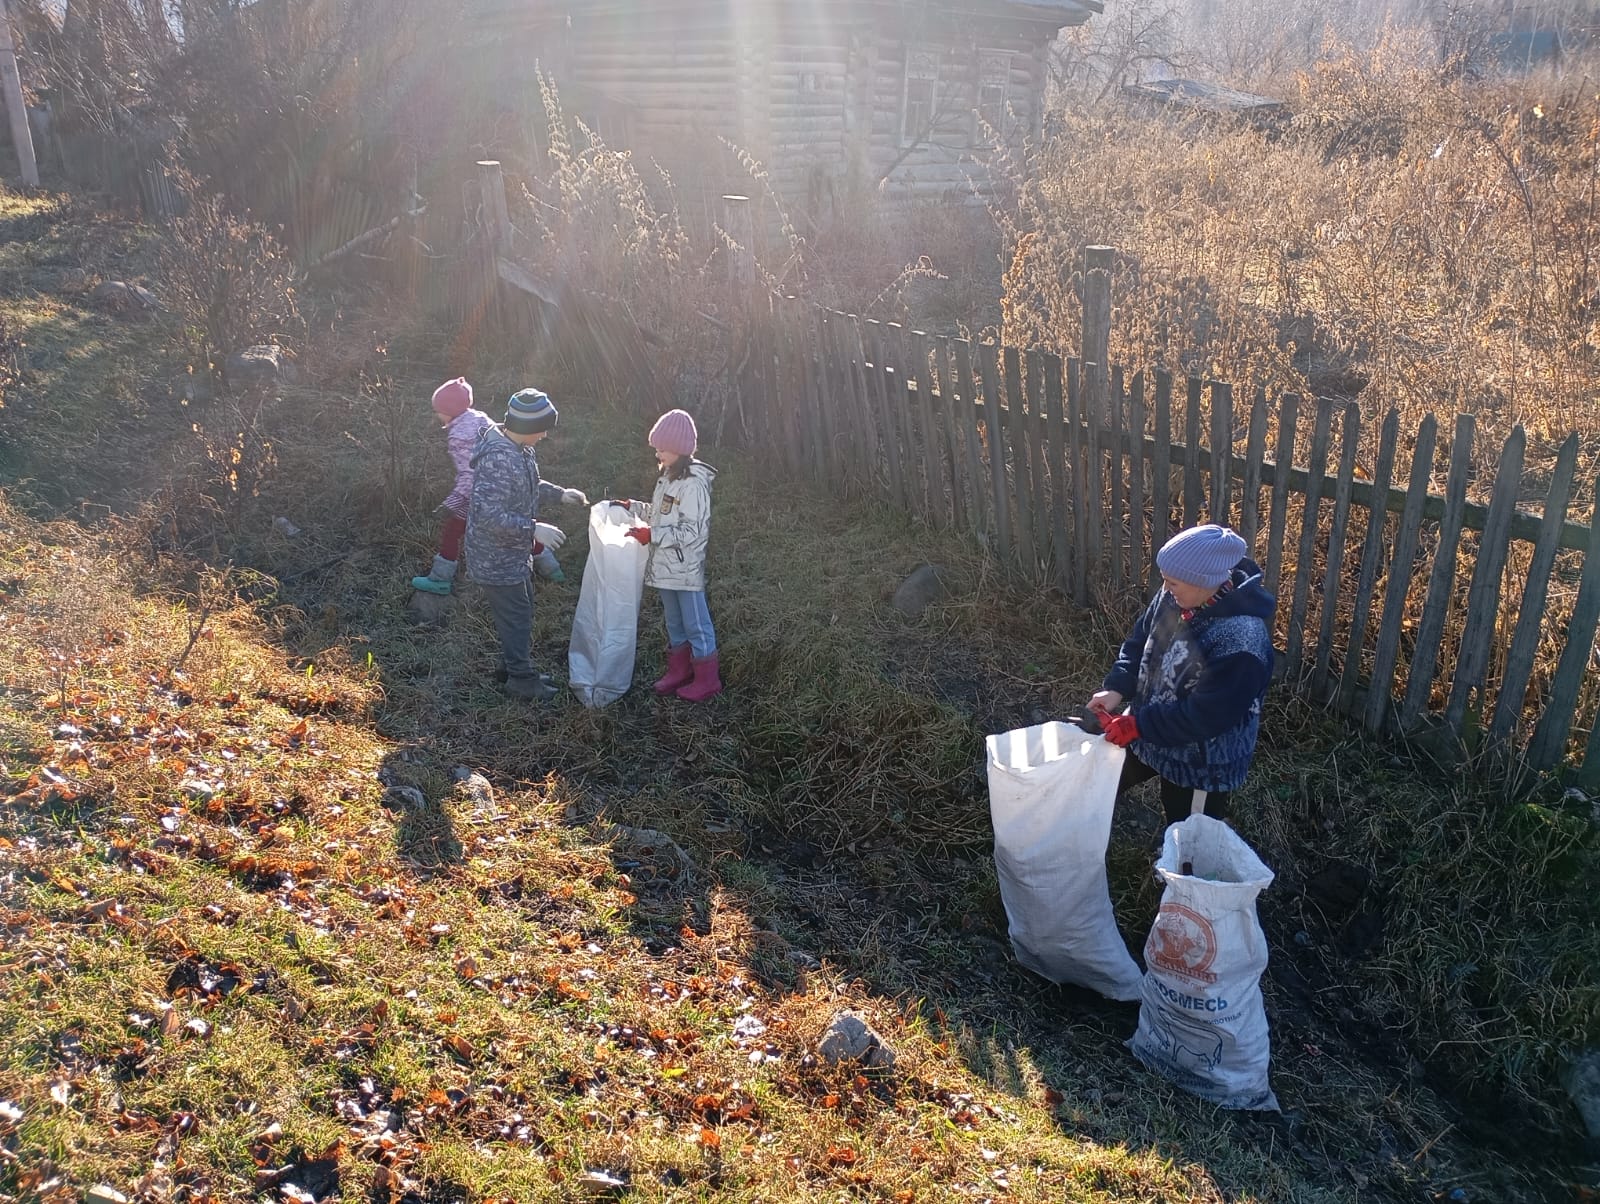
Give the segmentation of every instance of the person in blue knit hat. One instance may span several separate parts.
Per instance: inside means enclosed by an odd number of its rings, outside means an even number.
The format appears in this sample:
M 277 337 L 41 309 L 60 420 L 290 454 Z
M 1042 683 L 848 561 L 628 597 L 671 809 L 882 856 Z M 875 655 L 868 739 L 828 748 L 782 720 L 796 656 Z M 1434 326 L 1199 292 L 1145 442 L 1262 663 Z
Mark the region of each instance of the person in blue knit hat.
M 1161 801 L 1169 825 L 1200 811 L 1217 819 L 1227 819 L 1231 792 L 1243 783 L 1255 752 L 1263 701 L 1274 663 L 1271 627 L 1277 600 L 1264 588 L 1260 569 L 1247 555 L 1247 543 L 1230 528 L 1208 523 L 1179 532 L 1156 555 L 1164 585 L 1133 626 L 1101 688 L 1089 701 L 1090 710 L 1101 714 L 1106 739 L 1128 751 L 1117 795 L 1152 777 L 1160 778 Z
M 534 598 L 530 550 L 535 540 L 552 550 L 559 549 L 566 537 L 558 527 L 536 520 L 541 507 L 549 504 L 588 505 L 587 496 L 582 490 L 557 486 L 542 480 L 534 448 L 557 426 L 558 412 L 548 396 L 537 388 L 527 388 L 509 398 L 504 423 L 488 425 L 478 436 L 470 462 L 473 473 L 464 542 L 469 577 L 486 596 L 501 647 L 501 677 L 508 693 L 519 699 L 546 702 L 558 693 L 550 679 L 533 667 L 530 652 Z

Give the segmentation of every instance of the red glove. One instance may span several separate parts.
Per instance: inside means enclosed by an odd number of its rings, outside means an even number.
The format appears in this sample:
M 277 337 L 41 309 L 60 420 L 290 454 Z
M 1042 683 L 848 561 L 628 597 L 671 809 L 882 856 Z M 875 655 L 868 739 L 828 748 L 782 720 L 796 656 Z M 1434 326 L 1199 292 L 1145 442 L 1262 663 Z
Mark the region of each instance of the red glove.
M 1104 736 L 1107 741 L 1119 747 L 1125 747 L 1140 737 L 1136 719 L 1132 712 L 1128 712 L 1108 718 L 1104 722 Z
M 633 538 L 642 545 L 648 546 L 651 541 L 651 529 L 647 526 L 636 526 L 629 529 L 626 533 L 627 536 Z

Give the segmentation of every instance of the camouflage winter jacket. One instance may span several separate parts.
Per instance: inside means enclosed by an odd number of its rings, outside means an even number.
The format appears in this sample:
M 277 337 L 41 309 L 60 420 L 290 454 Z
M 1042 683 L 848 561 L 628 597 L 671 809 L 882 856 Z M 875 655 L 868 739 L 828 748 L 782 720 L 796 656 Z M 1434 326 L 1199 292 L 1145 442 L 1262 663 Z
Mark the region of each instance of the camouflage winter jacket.
M 533 448 L 517 444 L 496 424 L 485 429 L 479 437 L 470 462 L 473 474 L 465 540 L 465 552 L 470 579 L 482 585 L 515 585 L 527 579 L 535 519 L 542 505 L 561 503 L 563 489 L 541 480 Z

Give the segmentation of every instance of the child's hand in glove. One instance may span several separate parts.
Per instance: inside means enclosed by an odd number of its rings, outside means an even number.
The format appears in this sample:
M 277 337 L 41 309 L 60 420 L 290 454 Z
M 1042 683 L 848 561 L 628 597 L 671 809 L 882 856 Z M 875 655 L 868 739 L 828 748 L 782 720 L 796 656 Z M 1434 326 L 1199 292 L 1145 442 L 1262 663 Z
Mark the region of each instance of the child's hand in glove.
M 651 529 L 647 526 L 636 526 L 629 529 L 626 533 L 627 536 L 633 538 L 642 545 L 649 546 L 651 539 Z
M 587 495 L 581 490 L 569 488 L 562 491 L 562 500 L 564 504 L 573 505 L 588 505 Z
M 1140 737 L 1135 717 L 1131 712 L 1111 717 L 1104 721 L 1104 736 L 1108 742 L 1124 748 Z
M 534 539 L 553 551 L 559 549 L 566 539 L 565 533 L 555 526 L 540 522 L 534 522 Z

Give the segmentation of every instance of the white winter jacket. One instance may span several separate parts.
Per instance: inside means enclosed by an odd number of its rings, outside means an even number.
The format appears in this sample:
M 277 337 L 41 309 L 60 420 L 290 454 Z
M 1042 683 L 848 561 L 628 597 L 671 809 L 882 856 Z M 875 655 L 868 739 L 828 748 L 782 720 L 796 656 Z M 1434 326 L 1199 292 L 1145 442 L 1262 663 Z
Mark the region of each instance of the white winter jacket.
M 634 503 L 634 515 L 651 525 L 651 540 L 645 578 L 646 584 L 661 589 L 704 591 L 705 587 L 705 566 L 710 530 L 710 504 L 711 484 L 717 472 L 713 467 L 698 460 L 692 460 L 688 476 L 673 481 L 664 474 L 658 479 L 651 503 Z

